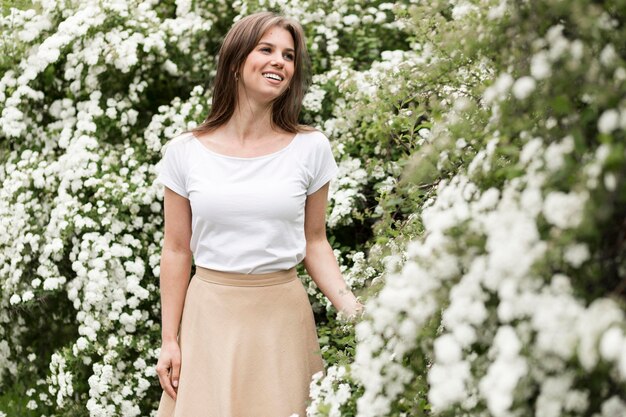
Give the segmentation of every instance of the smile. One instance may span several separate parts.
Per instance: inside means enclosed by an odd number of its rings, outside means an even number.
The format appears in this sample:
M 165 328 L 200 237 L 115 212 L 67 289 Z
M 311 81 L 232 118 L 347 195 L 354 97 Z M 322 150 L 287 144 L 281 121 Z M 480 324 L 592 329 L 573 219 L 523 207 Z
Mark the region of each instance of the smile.
M 283 79 L 282 77 L 277 74 L 273 73 L 264 73 L 262 74 L 265 78 L 274 79 L 272 80 L 282 81 Z

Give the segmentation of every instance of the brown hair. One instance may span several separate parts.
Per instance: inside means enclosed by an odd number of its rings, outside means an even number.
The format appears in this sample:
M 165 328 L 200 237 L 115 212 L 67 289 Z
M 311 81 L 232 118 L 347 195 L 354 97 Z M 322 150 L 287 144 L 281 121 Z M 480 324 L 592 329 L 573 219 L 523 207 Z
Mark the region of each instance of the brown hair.
M 272 111 L 271 124 L 291 133 L 295 133 L 311 129 L 307 126 L 300 125 L 298 121 L 303 98 L 310 83 L 310 62 L 301 25 L 294 20 L 272 12 L 259 12 L 245 17 L 234 24 L 226 35 L 219 51 L 216 75 L 213 82 L 213 95 L 211 109 L 206 119 L 198 126 L 188 132 L 204 132 L 211 131 L 224 124 L 231 118 L 237 105 L 238 91 L 238 82 L 234 75 L 240 72 L 249 53 L 255 48 L 259 41 L 268 29 L 277 26 L 286 30 L 290 33 L 294 41 L 294 73 L 288 88 L 272 102 Z

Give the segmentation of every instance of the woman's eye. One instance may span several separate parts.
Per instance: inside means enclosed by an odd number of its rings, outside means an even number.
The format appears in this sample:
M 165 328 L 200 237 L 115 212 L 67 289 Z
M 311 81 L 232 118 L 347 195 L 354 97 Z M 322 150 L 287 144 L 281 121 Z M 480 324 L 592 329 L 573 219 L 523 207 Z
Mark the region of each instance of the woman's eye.
M 285 55 L 285 58 L 291 61 L 295 60 L 294 59 L 294 55 L 292 54 L 289 54 Z
M 269 52 L 270 50 L 270 48 L 266 47 L 259 49 L 263 52 Z

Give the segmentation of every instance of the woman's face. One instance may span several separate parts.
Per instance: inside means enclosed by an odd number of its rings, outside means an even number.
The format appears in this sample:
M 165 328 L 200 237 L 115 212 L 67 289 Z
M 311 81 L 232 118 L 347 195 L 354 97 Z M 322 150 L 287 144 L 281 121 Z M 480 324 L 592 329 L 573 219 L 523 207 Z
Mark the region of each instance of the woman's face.
M 249 54 L 245 60 L 240 81 L 244 88 L 247 96 L 265 103 L 272 101 L 279 96 L 288 88 L 294 73 L 294 62 L 295 54 L 293 38 L 289 32 L 281 27 L 276 26 L 267 30 L 253 50 Z

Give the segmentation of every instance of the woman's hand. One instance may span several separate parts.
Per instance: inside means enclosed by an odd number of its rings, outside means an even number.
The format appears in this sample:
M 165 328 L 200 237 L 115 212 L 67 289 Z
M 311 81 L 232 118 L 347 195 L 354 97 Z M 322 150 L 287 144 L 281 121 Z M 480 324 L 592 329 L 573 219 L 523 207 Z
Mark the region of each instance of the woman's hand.
M 353 323 L 362 317 L 364 313 L 364 306 L 360 301 L 356 301 L 355 305 L 350 309 L 345 309 L 340 311 L 337 318 L 341 321 L 345 321 Z
M 158 375 L 160 384 L 163 390 L 174 400 L 176 400 L 179 377 L 181 361 L 180 347 L 177 341 L 172 341 L 170 342 L 164 342 L 161 347 L 160 355 L 156 367 L 156 372 Z

